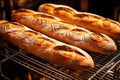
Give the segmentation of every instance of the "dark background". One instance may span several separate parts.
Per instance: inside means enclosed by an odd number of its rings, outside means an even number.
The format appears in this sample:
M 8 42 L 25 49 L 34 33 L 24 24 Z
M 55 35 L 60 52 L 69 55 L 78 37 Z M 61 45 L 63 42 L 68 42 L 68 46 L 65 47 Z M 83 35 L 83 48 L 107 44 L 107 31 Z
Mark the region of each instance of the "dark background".
M 79 11 L 80 11 L 84 12 L 83 11 L 81 8 L 81 4 L 82 4 L 83 7 L 85 5 L 81 3 L 84 2 L 82 1 L 88 1 L 88 3 L 87 10 L 83 10 L 86 12 L 94 13 L 95 14 L 108 18 L 112 19 L 117 20 L 116 16 L 118 15 L 118 11 L 120 16 L 120 0 L 1 0 L 4 1 L 4 7 L 1 7 L 1 2 L 0 5 L 0 10 L 1 8 L 0 14 L 3 14 L 1 15 L 0 16 L 1 18 L 4 17 L 3 13 L 1 12 L 5 10 L 6 18 L 8 20 L 10 20 L 11 10 L 13 9 L 26 8 L 34 10 L 37 10 L 39 5 L 43 4 L 44 3 L 49 3 L 62 4 L 67 5 L 74 8 L 75 9 Z

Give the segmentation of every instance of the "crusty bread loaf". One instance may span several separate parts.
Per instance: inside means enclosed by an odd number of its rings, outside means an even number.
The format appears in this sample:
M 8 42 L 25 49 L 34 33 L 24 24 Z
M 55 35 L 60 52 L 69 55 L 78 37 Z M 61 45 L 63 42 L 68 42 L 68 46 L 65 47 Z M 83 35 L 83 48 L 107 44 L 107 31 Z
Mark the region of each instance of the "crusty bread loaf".
M 101 32 L 110 36 L 114 38 L 119 38 L 120 40 L 120 23 L 116 21 L 106 18 L 103 17 L 95 14 L 85 12 L 81 12 L 77 11 L 74 9 L 70 7 L 65 5 L 60 5 L 47 3 L 45 4 L 40 5 L 40 8 L 39 6 L 38 11 L 50 14 L 56 16 L 69 23 L 74 24 L 78 26 L 83 27 L 90 30 L 98 32 Z
M 1 35 L 7 39 L 7 40 L 23 49 L 31 53 L 36 56 L 46 60 L 48 60 L 54 63 L 59 64 L 60 64 L 69 68 L 79 70 L 81 71 L 88 70 L 94 67 L 94 63 L 93 60 L 90 55 L 81 49 L 64 43 L 58 41 L 48 37 L 42 34 L 35 31 L 31 30 L 28 28 L 18 23 L 13 22 L 9 22 L 5 21 L 1 20 L 3 21 L 0 21 L 0 35 Z
M 25 9 L 22 9 L 18 10 L 14 10 L 12 13 L 12 18 L 17 21 L 32 28 L 45 34 L 52 37 L 65 42 L 79 47 L 83 49 L 104 54 L 110 54 L 114 52 L 115 50 L 116 52 L 116 46 L 113 40 L 109 37 L 103 34 L 90 32 L 90 31 L 83 28 L 78 27 L 74 25 L 68 24 L 63 22 L 58 18 L 51 15 L 46 14 L 44 13 L 36 12 L 31 10 Z

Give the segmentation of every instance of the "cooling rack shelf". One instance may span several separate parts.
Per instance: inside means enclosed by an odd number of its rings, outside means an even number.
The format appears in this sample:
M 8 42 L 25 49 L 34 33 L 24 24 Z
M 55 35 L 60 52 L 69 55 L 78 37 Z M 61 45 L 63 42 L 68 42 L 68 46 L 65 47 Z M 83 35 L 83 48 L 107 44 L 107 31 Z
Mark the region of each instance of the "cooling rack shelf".
M 114 54 L 110 55 L 105 55 L 93 53 L 90 52 L 91 57 L 92 56 L 95 63 L 95 67 L 89 71 L 81 72 L 75 71 L 64 67 L 60 65 L 54 64 L 50 62 L 43 60 L 17 47 L 7 42 L 3 39 L 0 39 L 0 55 L 3 56 L 3 57 L 0 62 L 0 66 L 2 66 L 2 63 L 4 63 L 9 60 L 10 60 L 26 68 L 46 77 L 50 80 L 61 80 L 59 79 L 66 80 L 115 80 L 120 79 L 120 50 L 116 51 Z M 119 49 L 120 46 L 120 42 L 118 41 L 115 41 Z M 4 75 L 2 72 L 2 67 L 1 70 L 1 74 Z

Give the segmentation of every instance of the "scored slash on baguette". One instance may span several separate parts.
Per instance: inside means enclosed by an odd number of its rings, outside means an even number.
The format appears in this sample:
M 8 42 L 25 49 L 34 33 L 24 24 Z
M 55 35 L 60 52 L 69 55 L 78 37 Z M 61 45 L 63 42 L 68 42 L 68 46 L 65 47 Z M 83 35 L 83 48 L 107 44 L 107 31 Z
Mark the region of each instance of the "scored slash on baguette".
M 86 12 L 81 12 L 74 9 L 73 8 L 66 5 L 54 4 L 50 3 L 47 3 L 40 5 L 38 9 L 38 11 L 53 15 L 57 17 L 58 17 L 66 22 L 77 25 L 78 26 L 83 27 L 90 30 L 97 32 L 100 32 L 108 35 L 114 38 L 116 38 L 120 39 L 120 23 L 116 21 L 106 18 L 103 17 L 98 15 Z
M 71 69 L 73 69 L 83 71 L 89 70 L 94 67 L 94 62 L 90 55 L 81 49 L 64 43 L 56 40 L 49 37 L 47 37 L 47 36 L 35 31 L 30 29 L 19 23 L 15 22 L 9 22 L 4 20 L 0 20 L 0 35 L 1 35 L 7 40 L 17 46 L 27 51 L 36 56 L 49 61 L 54 63 L 62 65 Z
M 86 50 L 99 53 L 104 54 L 109 54 L 114 53 L 117 49 L 117 48 L 114 41 L 109 37 L 106 35 L 105 34 L 92 32 L 83 28 L 78 27 L 74 25 L 69 24 L 64 22 L 58 18 L 54 16 L 47 14 L 39 12 L 36 12 L 32 10 L 26 9 L 18 9 L 20 10 L 15 10 L 12 12 L 12 16 L 13 20 L 17 21 L 23 24 L 28 26 L 33 29 L 37 31 L 39 31 L 49 36 L 62 41 L 76 46 Z

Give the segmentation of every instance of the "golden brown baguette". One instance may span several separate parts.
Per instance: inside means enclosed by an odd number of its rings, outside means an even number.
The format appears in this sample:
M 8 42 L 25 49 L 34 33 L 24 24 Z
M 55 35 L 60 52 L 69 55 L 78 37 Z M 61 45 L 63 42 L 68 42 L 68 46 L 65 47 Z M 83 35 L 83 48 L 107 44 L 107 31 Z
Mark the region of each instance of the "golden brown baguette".
M 40 5 L 40 7 L 38 9 L 38 11 L 50 14 L 56 16 L 69 23 L 74 24 L 78 26 L 83 27 L 90 30 L 97 32 L 101 32 L 110 36 L 114 38 L 119 38 L 120 40 L 120 23 L 116 21 L 106 18 L 103 17 L 95 14 L 85 12 L 81 12 L 77 11 L 74 9 L 68 6 L 64 5 L 60 5 L 54 4 L 47 3 Z
M 82 71 L 87 70 L 88 70 L 94 67 L 94 63 L 93 60 L 90 55 L 81 49 L 64 43 L 58 41 L 48 37 L 42 34 L 29 29 L 22 25 L 17 23 L 4 21 L 2 21 L 4 20 L 0 21 L 0 35 L 1 35 L 5 38 L 12 43 L 25 50 L 31 53 L 36 56 L 41 58 L 52 62 L 58 64 L 60 64 L 69 68 Z
M 14 10 L 12 13 L 12 15 L 13 19 L 21 23 L 30 27 L 47 35 L 62 41 L 79 47 L 83 49 L 104 54 L 110 54 L 114 52 L 115 50 L 116 52 L 116 46 L 113 40 L 109 37 L 103 34 L 98 33 L 94 33 L 82 28 L 78 27 L 74 25 L 68 24 L 63 22 L 59 19 L 51 15 L 45 14 L 46 13 L 35 12 L 31 10 L 25 9 L 22 9 L 18 10 Z

